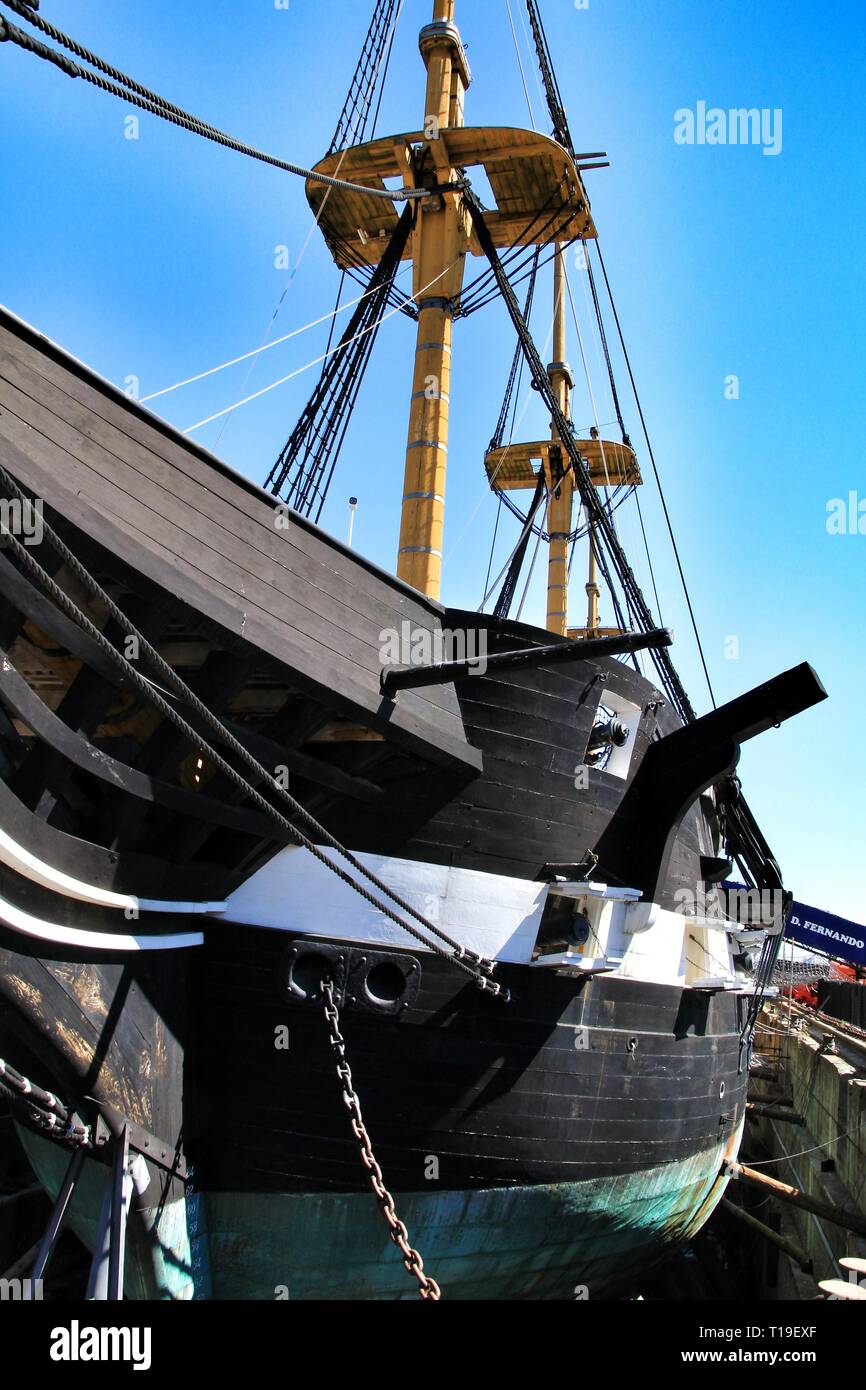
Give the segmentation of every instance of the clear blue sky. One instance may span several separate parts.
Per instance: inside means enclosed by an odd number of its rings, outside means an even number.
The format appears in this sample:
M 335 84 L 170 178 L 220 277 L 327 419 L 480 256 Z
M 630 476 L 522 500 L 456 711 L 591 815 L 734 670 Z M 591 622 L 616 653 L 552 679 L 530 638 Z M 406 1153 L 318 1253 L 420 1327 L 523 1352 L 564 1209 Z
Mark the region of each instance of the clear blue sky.
M 826 503 L 855 489 L 864 499 L 864 126 L 861 115 L 866 39 L 863 5 L 852 0 L 588 0 L 543 0 L 543 11 L 577 148 L 608 151 L 612 168 L 588 175 L 591 197 L 720 701 L 806 659 L 814 663 L 831 701 L 745 747 L 740 768 L 747 794 L 798 898 L 863 922 L 865 752 L 859 729 L 866 678 L 862 617 L 866 535 L 827 535 Z M 0 48 L 1 301 L 116 383 L 136 375 L 145 394 L 257 346 L 289 279 L 274 263 L 276 246 L 287 245 L 296 268 L 272 332 L 282 334 L 331 309 L 338 277 L 316 233 L 297 267 L 311 222 L 301 183 L 142 115 L 139 140 L 124 139 L 125 106 L 7 44 Z M 287 11 L 266 0 L 43 1 L 43 14 L 108 59 L 208 121 L 297 162 L 313 163 L 328 146 L 371 12 L 368 0 L 291 0 Z M 496 420 L 514 340 L 500 310 L 494 307 L 457 326 L 443 598 L 476 607 L 483 588 L 495 505 L 486 491 L 481 457 Z M 348 494 L 360 497 L 355 535 L 358 548 L 391 569 L 395 555 L 414 327 L 401 316 L 384 325 L 324 520 L 344 535 Z M 457 17 L 476 79 L 466 98 L 468 123 L 529 123 L 503 0 L 458 0 Z M 313 370 L 195 436 L 261 483 L 315 381 Z M 181 429 L 309 361 L 324 349 L 325 330 L 318 327 L 263 355 L 247 381 L 245 364 L 153 403 Z M 678 145 L 673 113 L 702 101 L 709 107 L 782 108 L 782 151 L 773 158 L 754 146 Z M 415 35 L 430 16 L 430 0 L 405 0 L 379 134 L 416 129 L 423 114 L 423 73 Z M 652 483 L 642 493 L 665 621 L 676 628 L 676 659 L 698 708 L 708 706 Z M 631 504 L 620 513 L 622 535 L 648 594 L 649 581 Z M 586 388 L 579 381 L 573 407 L 578 425 L 592 422 Z M 583 557 L 576 561 L 571 610 L 581 622 Z M 545 282 L 533 326 L 542 343 L 549 317 Z M 543 587 L 535 584 L 523 616 L 543 617 Z M 638 422 L 617 362 L 630 433 L 638 441 Z M 526 70 L 537 123 L 547 131 L 533 71 Z M 581 276 L 571 275 L 584 333 L 588 327 Z M 525 438 L 545 428 L 533 407 L 522 424 Z M 724 398 L 728 375 L 739 377 L 739 400 Z M 594 372 L 600 415 L 607 421 L 602 377 Z M 739 658 L 726 659 L 726 638 L 739 638 Z M 515 537 L 500 533 L 500 563 Z

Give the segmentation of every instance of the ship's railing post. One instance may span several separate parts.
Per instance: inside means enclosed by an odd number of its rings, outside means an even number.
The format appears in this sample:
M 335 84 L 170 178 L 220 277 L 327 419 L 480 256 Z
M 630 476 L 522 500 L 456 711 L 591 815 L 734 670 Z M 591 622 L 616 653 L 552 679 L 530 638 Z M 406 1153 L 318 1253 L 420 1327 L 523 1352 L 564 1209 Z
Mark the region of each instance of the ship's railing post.
M 129 1129 L 125 1126 L 115 1140 L 111 1169 L 107 1178 L 97 1231 L 86 1296 L 89 1301 L 120 1301 L 123 1296 L 123 1284 L 127 1219 L 133 1181 L 129 1170 Z

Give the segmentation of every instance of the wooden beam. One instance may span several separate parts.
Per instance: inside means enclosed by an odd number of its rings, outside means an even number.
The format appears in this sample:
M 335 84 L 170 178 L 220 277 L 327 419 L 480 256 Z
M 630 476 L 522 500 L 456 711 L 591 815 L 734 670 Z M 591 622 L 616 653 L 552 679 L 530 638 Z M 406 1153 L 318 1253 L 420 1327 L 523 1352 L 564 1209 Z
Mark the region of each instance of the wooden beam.
M 187 682 L 194 693 L 216 714 L 220 714 L 232 697 L 247 681 L 254 663 L 253 657 L 241 658 L 233 653 L 219 650 L 212 652 Z M 174 776 L 180 763 L 192 750 L 188 740 L 169 722 L 162 719 L 133 762 L 135 767 L 144 772 L 163 778 Z M 125 802 L 121 809 L 113 841 L 115 848 L 133 844 L 136 848 L 147 848 L 147 836 L 141 841 L 145 820 L 151 808 L 143 800 Z M 190 723 L 192 711 L 185 702 L 172 697 L 171 702 Z M 165 828 L 164 823 L 157 828 L 161 838 Z
M 813 1268 L 811 1257 L 800 1247 L 726 1198 L 722 1198 L 719 1205 L 727 1213 L 756 1233 L 769 1243 L 777 1247 L 798 1265 L 804 1273 L 811 1273 Z
M 0 696 L 33 733 L 72 765 L 119 791 L 165 807 L 198 821 L 202 820 L 229 826 L 271 840 L 281 838 L 279 832 L 267 818 L 257 812 L 220 803 L 211 797 L 176 787 L 146 775 L 98 750 L 83 737 L 71 729 L 40 700 L 0 651 Z
M 61 799 L 71 768 L 68 758 L 48 743 L 44 742 L 34 747 L 13 780 L 13 787 L 17 795 L 44 819 L 48 819 Z M 82 666 L 57 707 L 56 714 L 63 726 L 89 738 L 118 700 L 115 684 L 104 679 L 98 671 Z M 165 620 L 164 615 L 153 609 L 137 612 L 138 604 L 131 605 L 130 618 L 149 640 L 154 641 Z M 122 647 L 125 634 L 117 630 L 112 639 Z M 111 638 L 110 627 L 105 634 Z
M 866 1236 L 866 1216 L 850 1207 L 839 1207 L 804 1192 L 745 1165 L 729 1159 L 723 1166 L 722 1175 L 739 1180 L 760 1188 L 770 1195 L 783 1202 L 797 1207 L 858 1235 Z

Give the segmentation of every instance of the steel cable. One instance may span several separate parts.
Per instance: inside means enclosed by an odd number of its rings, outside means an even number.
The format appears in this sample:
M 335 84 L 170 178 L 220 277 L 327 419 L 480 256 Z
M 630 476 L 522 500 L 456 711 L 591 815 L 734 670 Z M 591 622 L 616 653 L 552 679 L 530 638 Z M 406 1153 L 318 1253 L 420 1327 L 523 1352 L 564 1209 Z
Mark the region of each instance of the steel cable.
M 398 190 L 379 189 L 330 176 L 266 153 L 200 120 L 112 67 L 25 7 L 21 0 L 0 0 L 29 22 L 98 70 L 93 73 L 73 62 L 0 17 L 0 42 L 9 41 L 41 58 L 51 62 L 70 77 L 83 79 L 99 89 L 177 126 L 257 161 L 317 183 L 395 202 L 414 200 L 428 196 L 429 190 L 405 187 Z

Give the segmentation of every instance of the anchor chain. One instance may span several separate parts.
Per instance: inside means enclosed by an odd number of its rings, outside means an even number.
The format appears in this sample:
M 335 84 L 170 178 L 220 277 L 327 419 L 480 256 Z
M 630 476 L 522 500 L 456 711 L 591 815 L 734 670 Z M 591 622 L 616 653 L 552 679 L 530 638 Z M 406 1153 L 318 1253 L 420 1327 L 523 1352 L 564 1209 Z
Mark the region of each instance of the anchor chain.
M 337 1074 L 341 1084 L 342 1096 L 350 1115 L 351 1127 L 359 1145 L 361 1159 L 369 1174 L 370 1182 L 389 1230 L 389 1236 L 402 1253 L 405 1270 L 418 1280 L 420 1298 L 437 1302 L 441 1297 L 440 1287 L 431 1276 L 425 1273 L 422 1256 L 409 1243 L 407 1228 L 397 1215 L 393 1197 L 385 1185 L 382 1170 L 373 1152 L 370 1138 L 363 1121 L 359 1100 L 353 1086 L 351 1069 L 346 1059 L 346 1046 L 339 1027 L 339 1014 L 334 998 L 333 982 L 328 979 L 320 983 L 325 1000 L 325 1017 L 329 1027 L 329 1042 L 337 1058 Z

